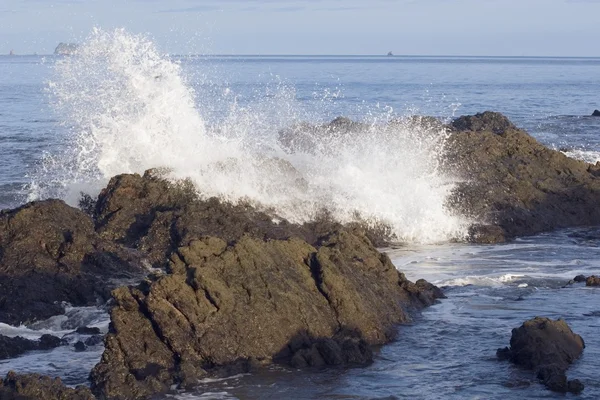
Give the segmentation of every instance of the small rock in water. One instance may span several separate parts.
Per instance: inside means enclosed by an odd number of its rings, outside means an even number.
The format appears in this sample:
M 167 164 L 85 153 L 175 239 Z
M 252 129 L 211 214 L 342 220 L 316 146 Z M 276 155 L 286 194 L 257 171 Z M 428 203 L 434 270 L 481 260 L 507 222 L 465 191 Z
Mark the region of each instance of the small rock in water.
M 600 277 L 593 275 L 586 279 L 586 286 L 600 286 Z
M 49 334 L 46 334 L 42 335 L 39 341 L 39 348 L 42 350 L 47 350 L 58 347 L 63 344 L 62 340 L 59 338 L 55 336 Z
M 600 117 L 600 110 L 597 110 L 597 109 L 593 111 L 592 116 L 599 117 Z
M 83 341 L 79 341 L 74 344 L 74 348 L 76 352 L 81 352 L 85 351 L 87 347 L 86 346 Z
M 91 327 L 83 326 L 85 327 L 81 327 L 77 328 L 76 333 L 86 335 L 97 335 L 101 333 L 100 329 L 96 327 Z
M 525 322 L 521 327 L 513 329 L 510 344 L 510 348 L 498 349 L 497 357 L 502 360 L 509 360 L 514 363 L 536 372 L 537 377 L 550 390 L 563 393 L 568 392 L 580 393 L 583 389 L 583 384 L 577 380 L 567 381 L 566 372 L 571 363 L 580 357 L 585 346 L 582 338 L 573 332 L 564 320 L 553 320 L 546 318 L 537 317 Z
M 585 275 L 578 275 L 572 280 L 575 282 L 579 282 L 577 283 L 584 282 L 585 282 L 587 278 L 586 277 Z

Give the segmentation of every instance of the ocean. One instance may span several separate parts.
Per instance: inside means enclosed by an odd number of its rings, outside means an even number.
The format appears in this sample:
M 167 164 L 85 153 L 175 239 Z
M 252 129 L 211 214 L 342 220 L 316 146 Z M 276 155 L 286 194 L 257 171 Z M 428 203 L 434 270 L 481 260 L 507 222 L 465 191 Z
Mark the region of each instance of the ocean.
M 531 373 L 496 360 L 495 349 L 508 345 L 511 330 L 533 316 L 562 317 L 587 341 L 584 354 L 567 373 L 587 385 L 580 399 L 600 398 L 597 372 L 600 368 L 600 296 L 597 290 L 578 285 L 562 288 L 575 275 L 600 273 L 600 228 L 590 227 L 551 232 L 498 245 L 476 245 L 460 243 L 470 222 L 446 209 L 445 200 L 457 178 L 438 161 L 446 139 L 444 132 L 419 130 L 407 122 L 414 115 L 434 116 L 444 120 L 488 110 L 501 112 L 547 146 L 588 162 L 600 162 L 600 118 L 590 116 L 600 105 L 600 58 L 363 56 L 231 56 L 171 55 L 147 38 L 122 31 L 97 31 L 82 45 L 78 56 L 0 56 L 0 208 L 11 208 L 30 200 L 57 196 L 76 206 L 81 192 L 96 195 L 112 175 L 155 167 L 167 167 L 174 178 L 191 178 L 203 195 L 250 201 L 273 208 L 279 215 L 296 222 L 306 221 L 325 205 L 342 221 L 357 216 L 390 224 L 403 246 L 387 251 L 397 267 L 411 279 L 424 278 L 444 288 L 448 299 L 424 311 L 412 324 L 400 327 L 397 341 L 378 349 L 375 363 L 367 368 L 301 371 L 280 367 L 221 380 L 204 380 L 195 391 L 172 394 L 177 399 L 215 398 L 230 399 L 268 398 L 341 399 L 407 398 L 506 399 L 565 397 L 546 390 Z M 11 369 L 59 376 L 72 385 L 86 382 L 90 368 L 100 359 L 102 345 L 79 354 L 67 346 L 48 352 L 33 352 L 16 359 L 0 361 L 0 376 Z M 301 154 L 291 154 L 279 145 L 280 132 L 328 122 L 340 115 L 371 126 L 363 138 L 331 142 Z M 0 335 L 38 337 L 44 333 L 64 334 L 80 324 L 109 328 L 104 309 L 70 308 L 67 314 L 29 327 L 0 326 Z M 295 166 L 307 184 L 298 188 L 286 175 L 264 167 L 264 157 L 277 157 Z M 383 128 L 391 121 L 399 121 L 392 130 Z

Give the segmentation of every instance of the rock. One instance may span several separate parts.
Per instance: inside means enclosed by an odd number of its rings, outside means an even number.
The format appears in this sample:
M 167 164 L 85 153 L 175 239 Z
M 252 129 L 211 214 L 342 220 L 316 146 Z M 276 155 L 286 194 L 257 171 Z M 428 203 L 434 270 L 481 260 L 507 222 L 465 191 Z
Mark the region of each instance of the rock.
M 600 117 L 600 110 L 594 110 L 592 114 L 592 116 L 596 117 Z
M 64 312 L 63 301 L 78 306 L 96 305 L 99 299 L 109 299 L 111 289 L 123 283 L 123 279 L 140 276 L 144 270 L 134 254 L 100 238 L 94 231 L 94 225 L 90 217 L 58 200 L 47 200 L 27 204 L 19 208 L 0 212 L 0 322 L 17 325 L 48 318 Z
M 55 49 L 54 54 L 57 55 L 70 55 L 74 54 L 77 50 L 78 49 L 78 45 L 73 43 L 62 43 L 61 41 Z
M 583 386 L 578 380 L 567 382 L 566 371 L 572 363 L 580 357 L 585 346 L 582 338 L 571 330 L 564 320 L 551 320 L 547 318 L 537 317 L 525 322 L 521 327 L 513 329 L 509 348 L 499 349 L 496 356 L 501 359 L 507 359 L 516 364 L 536 372 L 538 379 L 551 390 L 559 392 L 573 391 L 577 392 L 582 390 Z
M 49 350 L 63 344 L 60 338 L 47 334 L 41 337 L 39 341 L 31 340 L 20 337 L 9 337 L 0 335 L 0 360 L 14 358 L 26 352 L 34 350 Z
M 104 337 L 100 335 L 95 335 L 88 338 L 84 341 L 85 346 L 92 347 L 90 346 L 95 346 L 99 344 L 103 343 Z
M 446 203 L 451 209 L 477 222 L 471 229 L 470 239 L 475 242 L 490 243 L 501 242 L 518 236 L 529 235 L 560 228 L 600 224 L 600 180 L 598 167 L 568 157 L 561 152 L 549 149 L 538 142 L 524 131 L 517 128 L 505 117 L 498 113 L 486 112 L 478 115 L 459 117 L 448 128 L 451 132 L 446 144 L 443 169 L 455 172 L 461 180 Z
M 86 335 L 98 335 L 102 332 L 101 331 L 99 328 L 95 327 L 78 327 L 75 332 L 79 334 Z
M 137 287 L 124 287 L 113 291 L 114 305 L 111 311 L 111 323 L 102 360 L 91 373 L 93 392 L 110 399 L 141 399 L 166 390 L 173 385 L 194 385 L 197 379 L 224 368 L 240 372 L 257 363 L 283 362 L 298 366 L 363 365 L 372 359 L 370 346 L 386 343 L 394 337 L 396 324 L 410 321 L 409 310 L 419 309 L 431 303 L 441 292 L 425 281 L 409 282 L 395 268 L 387 256 L 378 252 L 366 237 L 350 230 L 331 233 L 314 246 L 299 237 L 284 239 L 268 239 L 244 235 L 230 242 L 214 236 L 186 237 L 172 254 L 168 274 L 148 281 Z
M 74 388 L 66 387 L 58 377 L 54 379 L 36 374 L 18 375 L 13 372 L 9 372 L 4 380 L 0 379 L 0 399 L 5 400 L 38 400 L 42 399 L 47 400 L 95 400 L 95 398 L 87 387 L 81 386 Z
M 82 352 L 86 350 L 86 345 L 81 341 L 77 341 L 74 345 L 74 350 L 77 352 Z
M 586 279 L 586 286 L 600 286 L 600 277 L 593 275 Z
M 486 132 L 492 132 L 498 135 L 502 135 L 511 130 L 515 130 L 516 128 L 509 120 L 509 119 L 500 113 L 487 111 L 486 112 L 480 113 L 473 116 L 462 116 L 454 120 L 451 125 L 455 129 L 459 131 Z
M 587 278 L 583 275 L 577 275 L 573 280 L 573 281 L 578 283 L 585 282 L 586 282 Z

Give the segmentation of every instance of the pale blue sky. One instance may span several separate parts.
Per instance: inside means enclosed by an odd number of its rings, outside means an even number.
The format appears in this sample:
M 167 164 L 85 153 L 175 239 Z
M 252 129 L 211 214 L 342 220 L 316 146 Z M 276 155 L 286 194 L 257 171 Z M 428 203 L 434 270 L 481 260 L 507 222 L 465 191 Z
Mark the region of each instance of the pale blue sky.
M 59 41 L 79 41 L 88 34 L 93 26 L 107 28 L 124 27 L 134 33 L 150 33 L 162 50 L 172 53 L 259 54 L 384 54 L 391 50 L 396 54 L 457 55 L 600 56 L 600 0 L 205 0 L 0 0 L 0 54 L 6 54 L 12 49 L 19 54 L 34 53 L 52 53 Z

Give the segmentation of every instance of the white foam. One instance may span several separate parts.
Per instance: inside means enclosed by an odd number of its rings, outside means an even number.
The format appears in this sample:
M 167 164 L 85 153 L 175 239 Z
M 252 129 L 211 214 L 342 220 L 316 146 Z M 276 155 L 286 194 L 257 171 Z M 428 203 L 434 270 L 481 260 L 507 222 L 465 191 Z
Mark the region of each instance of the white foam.
M 109 178 L 120 173 L 141 173 L 148 168 L 163 167 L 170 169 L 172 178 L 191 178 L 201 194 L 233 201 L 244 199 L 274 210 L 278 215 L 294 222 L 310 220 L 319 209 L 326 208 L 344 223 L 359 217 L 373 223 L 383 222 L 391 225 L 395 234 L 403 241 L 431 243 L 463 237 L 468 222 L 448 211 L 446 200 L 453 187 L 453 181 L 440 170 L 440 157 L 444 148 L 447 133 L 442 129 L 425 129 L 405 119 L 389 125 L 381 122 L 391 117 L 389 108 L 380 115 L 365 116 L 371 127 L 361 135 L 318 137 L 318 144 L 308 150 L 286 151 L 278 141 L 279 129 L 293 125 L 306 116 L 296 101 L 293 88 L 285 85 L 249 106 L 239 107 L 232 89 L 227 89 L 222 100 L 231 102 L 229 115 L 216 126 L 207 126 L 202 117 L 202 93 L 195 93 L 185 78 L 180 65 L 160 53 L 147 37 L 130 34 L 121 29 L 110 31 L 95 29 L 75 55 L 56 62 L 56 78 L 49 84 L 57 110 L 70 132 L 67 151 L 46 157 L 43 167 L 32 182 L 30 199 L 55 195 L 47 189 L 59 187 L 61 196 L 72 204 L 77 202 L 80 191 L 96 194 Z
M 577 159 L 589 163 L 594 164 L 600 161 L 600 151 L 592 151 L 577 149 L 573 149 L 575 150 L 563 151 L 563 155 L 564 154 L 571 158 Z

